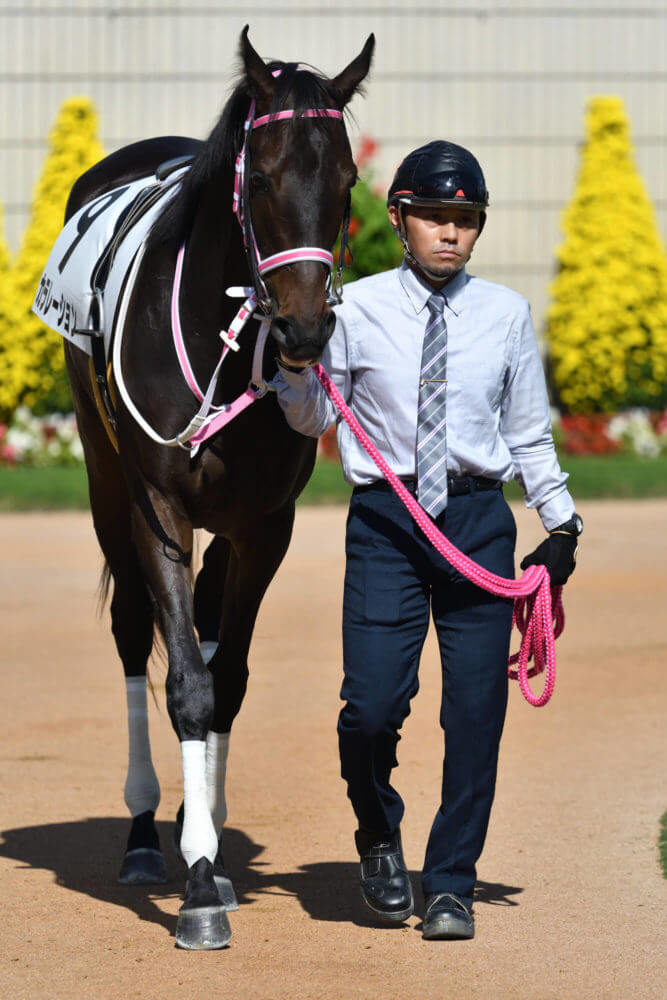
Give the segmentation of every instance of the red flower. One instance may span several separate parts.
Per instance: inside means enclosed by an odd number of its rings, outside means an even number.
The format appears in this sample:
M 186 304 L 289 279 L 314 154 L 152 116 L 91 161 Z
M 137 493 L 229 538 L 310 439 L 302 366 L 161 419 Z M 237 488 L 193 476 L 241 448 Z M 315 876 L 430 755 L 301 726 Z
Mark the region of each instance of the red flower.
M 339 456 L 336 437 L 336 429 L 333 425 L 319 438 L 318 447 L 318 453 L 321 458 L 331 461 L 337 461 Z
M 355 160 L 359 169 L 365 167 L 369 161 L 374 157 L 378 149 L 378 143 L 370 137 L 366 135 L 361 137 L 359 145 L 356 152 Z
M 564 451 L 573 454 L 609 454 L 617 452 L 621 449 L 621 443 L 608 437 L 607 430 L 609 416 L 605 414 L 593 414 L 589 415 L 577 415 L 563 416 L 561 422 L 563 441 L 562 446 Z
M 350 237 L 354 237 L 358 231 L 360 227 L 360 222 L 358 218 L 353 215 L 350 219 L 349 228 L 348 232 Z
M 667 408 L 661 413 L 657 412 L 651 415 L 651 420 L 654 430 L 658 436 L 667 434 Z

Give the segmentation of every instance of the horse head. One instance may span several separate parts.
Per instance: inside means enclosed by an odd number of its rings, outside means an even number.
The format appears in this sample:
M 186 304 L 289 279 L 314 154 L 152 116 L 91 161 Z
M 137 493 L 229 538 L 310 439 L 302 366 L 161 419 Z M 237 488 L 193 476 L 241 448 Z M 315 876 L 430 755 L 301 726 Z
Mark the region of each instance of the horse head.
M 351 187 L 355 182 L 357 173 L 342 117 L 301 117 L 300 112 L 315 109 L 342 112 L 369 72 L 375 41 L 371 33 L 359 55 L 335 77 L 329 80 L 311 71 L 299 69 L 297 64 L 266 64 L 251 45 L 245 28 L 241 37 L 241 51 L 247 87 L 256 104 L 255 118 L 293 108 L 296 113 L 292 118 L 271 120 L 266 127 L 253 129 L 248 141 L 248 174 L 245 185 L 254 238 L 262 259 L 296 247 L 334 248 Z M 267 274 L 265 282 L 269 295 L 272 320 L 271 331 L 285 357 L 298 362 L 319 358 L 334 329 L 335 317 L 327 303 L 328 267 L 314 260 L 298 260 Z

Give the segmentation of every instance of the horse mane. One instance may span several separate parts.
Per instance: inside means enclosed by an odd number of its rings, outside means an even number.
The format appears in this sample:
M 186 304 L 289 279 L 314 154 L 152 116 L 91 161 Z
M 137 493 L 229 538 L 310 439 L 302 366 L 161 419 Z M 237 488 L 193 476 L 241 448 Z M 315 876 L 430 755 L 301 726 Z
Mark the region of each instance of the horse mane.
M 243 144 L 244 126 L 251 103 L 251 95 L 245 75 L 234 88 L 209 136 L 205 141 L 186 174 L 179 192 L 170 202 L 153 226 L 149 238 L 149 247 L 172 242 L 178 247 L 187 238 L 194 220 L 202 190 L 211 183 L 221 183 L 225 175 L 233 175 L 236 158 Z M 273 113 L 284 109 L 289 95 L 289 107 L 299 111 L 323 106 L 323 102 L 336 102 L 336 94 L 329 80 L 312 67 L 305 71 L 299 68 L 302 64 L 273 61 L 267 64 L 270 71 L 281 69 L 281 75 L 276 78 L 276 86 L 269 111 Z M 309 127 L 320 127 L 328 120 L 313 118 Z M 281 127 L 294 128 L 297 119 L 293 118 L 281 123 Z M 232 190 L 231 181 L 224 193 L 231 206 Z

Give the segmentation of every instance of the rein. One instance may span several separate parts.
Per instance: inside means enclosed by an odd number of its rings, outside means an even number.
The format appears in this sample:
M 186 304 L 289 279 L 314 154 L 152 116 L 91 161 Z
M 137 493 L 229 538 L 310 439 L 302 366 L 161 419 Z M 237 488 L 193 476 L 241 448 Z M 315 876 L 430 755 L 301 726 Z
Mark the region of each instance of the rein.
M 514 600 L 513 622 L 522 636 L 519 652 L 509 658 L 509 677 L 518 680 L 522 694 L 531 705 L 538 707 L 545 705 L 550 699 L 554 690 L 556 665 L 555 640 L 562 632 L 564 625 L 564 612 L 562 602 L 562 586 L 550 588 L 549 575 L 545 566 L 530 566 L 519 580 L 509 580 L 494 574 L 477 564 L 453 545 L 437 527 L 387 463 L 361 427 L 323 367 L 320 363 L 313 365 L 313 371 L 329 397 L 362 446 L 373 460 L 411 515 L 429 540 L 445 559 L 467 579 L 489 593 Z M 536 696 L 530 687 L 529 678 L 546 671 L 544 689 L 540 696 Z M 528 661 L 534 659 L 534 666 L 528 670 Z

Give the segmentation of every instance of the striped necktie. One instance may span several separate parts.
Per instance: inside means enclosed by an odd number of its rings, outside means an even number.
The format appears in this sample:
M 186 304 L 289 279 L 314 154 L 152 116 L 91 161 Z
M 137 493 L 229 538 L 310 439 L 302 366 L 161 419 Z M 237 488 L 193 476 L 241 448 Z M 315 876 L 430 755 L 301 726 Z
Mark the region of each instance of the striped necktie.
M 429 319 L 423 342 L 420 376 L 417 435 L 417 474 L 419 503 L 434 520 L 447 505 L 446 403 L 446 377 L 447 329 L 444 317 L 444 296 L 434 292 L 428 299 Z

